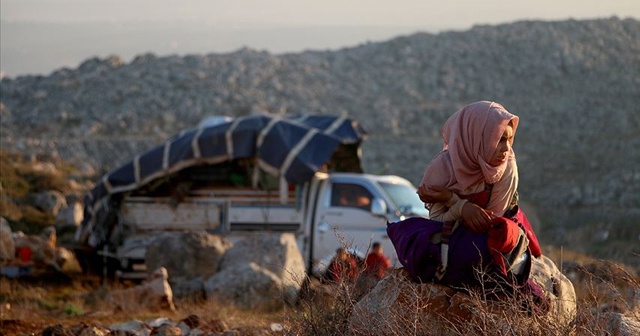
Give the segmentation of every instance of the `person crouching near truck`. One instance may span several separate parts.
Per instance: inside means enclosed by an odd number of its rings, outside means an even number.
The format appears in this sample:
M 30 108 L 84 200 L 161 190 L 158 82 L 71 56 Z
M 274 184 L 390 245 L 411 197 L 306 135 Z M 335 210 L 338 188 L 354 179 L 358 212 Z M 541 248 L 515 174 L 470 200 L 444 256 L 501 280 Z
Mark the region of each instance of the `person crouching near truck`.
M 364 273 L 368 275 L 377 280 L 383 279 L 387 271 L 387 270 L 391 268 L 391 262 L 389 258 L 384 254 L 383 245 L 379 242 L 374 242 L 371 247 L 371 251 L 367 256 L 365 260 L 365 268 Z
M 359 271 L 358 264 L 354 256 L 347 252 L 346 249 L 341 247 L 336 250 L 336 253 L 329 264 L 327 271 L 327 276 L 330 281 L 336 284 L 354 283 L 358 279 Z

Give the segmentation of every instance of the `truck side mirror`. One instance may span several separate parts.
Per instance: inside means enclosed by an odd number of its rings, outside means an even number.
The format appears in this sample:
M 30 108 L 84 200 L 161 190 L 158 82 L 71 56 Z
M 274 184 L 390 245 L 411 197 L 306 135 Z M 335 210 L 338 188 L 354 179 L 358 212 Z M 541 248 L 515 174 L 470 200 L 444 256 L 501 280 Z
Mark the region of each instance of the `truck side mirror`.
M 380 198 L 376 197 L 372 200 L 371 208 L 371 212 L 373 215 L 380 216 L 385 216 L 387 213 L 387 206 L 384 200 Z

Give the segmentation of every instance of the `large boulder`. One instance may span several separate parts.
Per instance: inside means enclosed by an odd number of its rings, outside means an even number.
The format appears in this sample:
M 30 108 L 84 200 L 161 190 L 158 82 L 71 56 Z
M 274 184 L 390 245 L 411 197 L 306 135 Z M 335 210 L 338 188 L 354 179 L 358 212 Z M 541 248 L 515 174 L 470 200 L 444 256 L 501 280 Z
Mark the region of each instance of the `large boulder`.
M 231 237 L 234 241 L 233 247 L 226 252 L 220 265 L 220 270 L 206 281 L 204 285 L 206 298 L 213 301 L 220 301 L 233 304 L 246 309 L 272 309 L 280 307 L 285 303 L 294 303 L 303 282 L 306 277 L 304 262 L 296 243 L 295 236 L 290 233 L 247 233 L 240 236 Z
M 181 280 L 192 279 L 200 277 L 207 278 L 217 272 L 221 261 L 224 254 L 231 246 L 230 242 L 220 236 L 201 231 L 190 231 L 186 232 L 163 232 L 156 236 L 146 249 L 145 258 L 146 265 L 148 270 L 154 270 L 160 267 L 165 267 L 170 275 L 170 281 L 173 283 Z
M 280 308 L 284 305 L 283 292 L 283 286 L 281 278 L 267 269 L 259 266 L 255 263 L 251 262 L 237 265 L 234 267 L 224 269 L 207 280 L 205 287 L 206 299 L 225 304 L 231 304 L 243 309 L 252 310 L 262 310 L 267 311 Z
M 560 334 L 570 330 L 570 322 L 576 317 L 576 297 L 572 284 L 557 268 L 551 260 L 544 256 L 533 261 L 532 266 L 531 279 L 542 287 L 550 308 L 546 313 L 533 309 L 536 318 L 531 318 L 531 309 L 523 309 L 522 296 L 507 297 L 503 300 L 485 300 L 482 294 L 473 291 L 469 294 L 440 285 L 430 283 L 418 284 L 412 282 L 400 272 L 396 271 L 382 280 L 354 306 L 349 323 L 350 332 L 357 335 L 390 334 L 436 334 L 449 333 L 453 330 L 460 334 L 480 334 L 499 331 L 509 334 L 514 333 L 526 333 L 532 330 L 544 334 Z
M 233 247 L 227 251 L 220 265 L 221 271 L 253 263 L 279 278 L 285 298 L 290 303 L 294 302 L 306 277 L 306 273 L 304 261 L 296 242 L 295 236 L 291 233 L 258 233 L 247 235 L 235 242 Z

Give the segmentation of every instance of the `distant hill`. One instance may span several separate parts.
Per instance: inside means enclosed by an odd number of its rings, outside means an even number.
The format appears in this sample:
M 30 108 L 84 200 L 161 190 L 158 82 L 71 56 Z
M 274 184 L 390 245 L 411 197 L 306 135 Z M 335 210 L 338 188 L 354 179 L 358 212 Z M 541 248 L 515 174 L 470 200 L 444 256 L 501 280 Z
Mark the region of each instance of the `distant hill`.
M 520 196 L 537 210 L 545 242 L 561 245 L 576 245 L 605 254 L 613 247 L 634 250 L 640 238 L 640 21 L 614 18 L 596 20 L 548 22 L 527 21 L 495 26 L 478 26 L 466 31 L 452 31 L 435 34 L 419 33 L 379 43 L 369 43 L 341 50 L 277 55 L 246 49 L 226 54 L 157 57 L 151 54 L 141 55 L 128 64 L 116 56 L 104 59 L 88 59 L 76 69 L 61 69 L 48 76 L 28 76 L 3 79 L 0 83 L 1 147 L 27 153 L 51 153 L 76 162 L 88 162 L 101 171 L 109 170 L 210 115 L 238 116 L 264 111 L 276 114 L 293 113 L 345 114 L 361 121 L 371 134 L 362 151 L 367 172 L 399 174 L 417 183 L 427 162 L 441 149 L 440 128 L 448 116 L 467 103 L 483 99 L 498 101 L 521 118 L 515 146 L 521 175 Z

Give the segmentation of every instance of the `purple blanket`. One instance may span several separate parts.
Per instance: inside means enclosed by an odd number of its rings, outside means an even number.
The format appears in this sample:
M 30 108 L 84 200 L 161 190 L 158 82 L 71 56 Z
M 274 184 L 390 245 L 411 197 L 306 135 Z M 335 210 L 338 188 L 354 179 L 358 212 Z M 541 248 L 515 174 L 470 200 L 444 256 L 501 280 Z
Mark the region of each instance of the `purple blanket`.
M 476 269 L 487 269 L 496 265 L 491 264 L 491 257 L 487 245 L 487 234 L 474 234 L 462 226 L 457 228 L 449 238 L 449 259 L 447 269 L 442 279 L 436 281 L 435 274 L 441 260 L 440 242 L 432 242 L 433 235 L 441 232 L 444 223 L 419 217 L 415 217 L 397 222 L 387 224 L 387 232 L 394 246 L 400 262 L 413 280 L 417 282 L 438 282 L 454 287 L 462 287 L 479 283 Z

